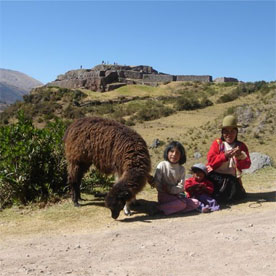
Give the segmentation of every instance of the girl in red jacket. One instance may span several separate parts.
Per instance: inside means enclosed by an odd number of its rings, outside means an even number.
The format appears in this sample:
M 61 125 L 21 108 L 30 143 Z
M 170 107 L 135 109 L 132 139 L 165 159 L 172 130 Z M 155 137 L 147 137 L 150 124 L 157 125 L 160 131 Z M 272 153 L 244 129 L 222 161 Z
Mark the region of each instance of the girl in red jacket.
M 242 185 L 241 178 L 241 171 L 250 167 L 251 162 L 247 146 L 242 142 L 237 140 L 238 130 L 238 126 L 236 118 L 232 115 L 228 115 L 223 119 L 222 130 L 222 134 L 220 139 L 216 139 L 212 144 L 207 155 L 207 159 L 208 163 L 207 167 L 208 173 L 208 179 L 214 183 L 214 191 L 213 196 L 220 202 L 226 203 L 235 200 L 246 198 L 246 193 Z
M 200 201 L 200 205 L 198 209 L 200 211 L 204 213 L 210 212 L 211 211 L 215 211 L 219 210 L 219 206 L 216 201 L 216 200 L 211 197 L 212 193 L 213 193 L 214 189 L 213 183 L 206 178 L 207 174 L 207 170 L 205 165 L 200 163 L 192 166 L 191 170 L 193 174 L 193 177 L 189 178 L 185 181 L 185 185 L 184 187 L 188 198 L 195 198 L 199 200 Z

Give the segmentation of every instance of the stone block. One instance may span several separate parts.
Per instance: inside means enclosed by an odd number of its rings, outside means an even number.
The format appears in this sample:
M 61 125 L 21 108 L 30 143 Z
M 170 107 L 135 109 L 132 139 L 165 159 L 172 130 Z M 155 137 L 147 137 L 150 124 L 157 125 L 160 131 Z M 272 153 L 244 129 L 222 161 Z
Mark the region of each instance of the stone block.
M 173 81 L 173 77 L 172 75 L 158 74 L 145 74 L 144 73 L 143 78 L 144 83 L 154 82 L 158 82 L 162 83 L 171 82 Z
M 130 71 L 122 70 L 124 71 L 120 71 L 120 76 L 124 78 L 133 79 L 141 79 L 143 78 L 143 74 L 140 72 L 135 71 L 131 70 Z
M 193 81 L 208 82 L 212 82 L 212 76 L 206 75 L 177 75 L 176 77 L 176 81 Z
M 107 84 L 105 91 L 111 91 L 115 89 L 119 88 L 126 85 L 125 83 L 114 83 L 110 84 Z
M 214 79 L 214 82 L 218 83 L 229 82 L 238 82 L 238 79 L 230 77 L 221 77 Z

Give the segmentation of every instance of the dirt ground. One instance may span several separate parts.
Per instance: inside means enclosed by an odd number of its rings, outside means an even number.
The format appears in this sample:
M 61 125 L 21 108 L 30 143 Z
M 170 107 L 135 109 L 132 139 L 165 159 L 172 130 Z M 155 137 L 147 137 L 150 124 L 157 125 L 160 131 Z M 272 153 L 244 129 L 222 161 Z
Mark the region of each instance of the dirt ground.
M 36 233 L 1 236 L 0 243 L 0 276 L 33 275 L 72 275 L 76 276 L 89 275 L 159 275 L 163 276 L 178 275 L 260 275 L 271 276 L 276 275 L 276 214 L 275 191 L 261 195 L 251 194 L 246 202 L 226 207 L 218 212 L 203 214 L 192 212 L 188 214 L 178 214 L 167 217 L 159 215 L 148 215 L 138 208 L 133 216 L 125 217 L 122 213 L 117 221 L 111 220 L 95 229 L 89 225 L 82 225 L 82 223 L 73 228 L 68 227 Z M 139 200 L 142 206 L 147 202 Z

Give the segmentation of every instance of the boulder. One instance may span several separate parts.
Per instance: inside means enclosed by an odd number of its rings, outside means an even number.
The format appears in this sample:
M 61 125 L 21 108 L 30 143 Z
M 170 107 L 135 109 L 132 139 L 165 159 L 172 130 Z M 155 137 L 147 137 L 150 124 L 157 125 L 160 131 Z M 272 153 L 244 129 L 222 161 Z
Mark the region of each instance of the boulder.
M 160 146 L 160 144 L 161 144 L 159 139 L 157 137 L 155 140 L 154 138 L 152 145 L 151 144 L 150 148 L 158 148 L 156 147 Z
M 250 152 L 251 166 L 249 169 L 243 170 L 243 173 L 250 174 L 264 167 L 268 166 L 272 166 L 271 158 L 267 155 L 261 153 L 255 152 L 251 153 Z

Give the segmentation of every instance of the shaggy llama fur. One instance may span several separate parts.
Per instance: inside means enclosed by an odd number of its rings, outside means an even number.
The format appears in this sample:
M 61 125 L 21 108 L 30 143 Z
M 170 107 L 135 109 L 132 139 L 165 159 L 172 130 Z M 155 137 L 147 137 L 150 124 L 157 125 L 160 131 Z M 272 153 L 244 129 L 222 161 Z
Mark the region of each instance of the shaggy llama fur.
M 126 202 L 130 202 L 135 196 L 139 192 L 143 189 L 148 179 L 150 180 L 151 163 L 147 145 L 141 136 L 133 130 L 113 120 L 96 117 L 88 117 L 86 118 L 78 119 L 69 126 L 64 136 L 65 148 L 65 153 L 68 165 L 68 182 L 72 189 L 72 199 L 75 206 L 79 206 L 78 201 L 80 197 L 80 184 L 83 176 L 92 164 L 102 173 L 107 174 L 114 174 L 118 176 L 118 180 L 107 195 L 105 199 L 106 206 L 110 209 L 114 220 L 118 217 Z

